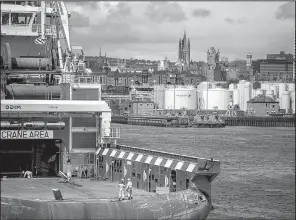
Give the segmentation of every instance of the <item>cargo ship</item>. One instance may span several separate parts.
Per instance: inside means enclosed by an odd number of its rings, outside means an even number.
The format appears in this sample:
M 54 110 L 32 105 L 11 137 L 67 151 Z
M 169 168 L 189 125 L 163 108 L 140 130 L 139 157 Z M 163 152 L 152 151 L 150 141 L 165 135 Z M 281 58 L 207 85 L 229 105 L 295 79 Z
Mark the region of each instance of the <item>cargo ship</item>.
M 1 219 L 206 219 L 212 209 L 211 190 L 211 183 L 220 172 L 220 161 L 216 160 L 133 147 L 119 144 L 120 130 L 111 124 L 111 110 L 107 103 L 101 99 L 101 79 L 99 75 L 94 75 L 85 66 L 83 48 L 70 44 L 69 14 L 63 1 L 53 2 L 35 1 L 25 2 L 1 1 L 1 8 L 1 161 Z M 126 182 L 128 178 L 133 183 L 133 194 L 131 199 L 118 200 L 118 181 Z M 58 175 L 62 176 L 64 181 L 60 181 Z

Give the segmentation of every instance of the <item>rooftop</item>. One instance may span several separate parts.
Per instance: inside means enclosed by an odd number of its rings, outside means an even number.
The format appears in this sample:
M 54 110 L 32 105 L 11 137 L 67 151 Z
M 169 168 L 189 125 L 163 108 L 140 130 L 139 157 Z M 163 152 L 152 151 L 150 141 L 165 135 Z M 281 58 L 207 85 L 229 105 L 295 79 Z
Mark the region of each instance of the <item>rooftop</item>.
M 249 101 L 247 102 L 250 103 L 280 103 L 276 101 L 270 97 L 263 95 L 259 95 Z

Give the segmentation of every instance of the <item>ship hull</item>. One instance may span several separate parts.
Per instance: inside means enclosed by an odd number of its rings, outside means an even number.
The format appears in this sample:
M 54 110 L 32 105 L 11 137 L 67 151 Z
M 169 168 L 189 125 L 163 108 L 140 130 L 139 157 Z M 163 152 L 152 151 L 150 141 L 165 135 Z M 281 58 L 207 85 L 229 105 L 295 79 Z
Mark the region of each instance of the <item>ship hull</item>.
M 193 190 L 187 190 L 179 192 L 160 195 L 152 195 L 140 200 L 136 200 L 114 201 L 106 200 L 77 201 L 79 200 L 47 201 L 25 200 L 13 198 L 1 198 L 1 219 L 5 220 L 8 219 L 206 219 L 206 218 L 210 212 L 210 205 L 208 200 L 198 200 L 200 197 L 200 192 Z M 198 199 L 189 201 L 186 198 L 190 196 Z

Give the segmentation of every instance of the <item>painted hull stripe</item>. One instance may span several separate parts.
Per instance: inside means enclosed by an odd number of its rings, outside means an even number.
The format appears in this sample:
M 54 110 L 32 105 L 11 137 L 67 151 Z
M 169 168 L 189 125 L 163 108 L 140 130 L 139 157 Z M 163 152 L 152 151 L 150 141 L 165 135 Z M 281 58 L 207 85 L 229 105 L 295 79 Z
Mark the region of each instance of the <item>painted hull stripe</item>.
M 153 158 L 152 156 L 148 156 L 145 162 L 145 163 L 149 164 Z
M 114 157 L 117 151 L 118 150 L 113 150 L 111 154 L 109 155 L 112 157 Z
M 149 164 L 154 165 L 155 165 L 155 163 L 158 158 L 157 157 L 153 157 Z
M 103 152 L 102 155 L 107 155 L 107 154 L 109 150 L 107 147 Z
M 127 157 L 127 160 L 131 160 L 134 155 L 134 153 L 130 152 Z
M 155 162 L 154 165 L 159 166 L 163 159 L 159 157 L 158 157 Z
M 190 163 L 187 169 L 185 170 L 188 172 L 192 172 L 196 166 L 195 164 Z
M 160 157 L 155 157 L 153 156 L 140 154 L 131 152 L 127 152 L 114 149 L 107 148 L 105 149 L 100 148 L 96 151 L 96 155 L 101 155 L 113 157 L 113 158 L 124 159 L 131 161 L 139 162 L 144 164 L 148 164 L 162 167 L 169 168 L 175 170 L 181 170 L 186 171 L 192 173 L 198 172 L 198 164 L 185 161 L 178 161 L 173 159 L 169 159 Z M 204 164 L 201 162 L 207 162 L 202 159 L 203 160 L 200 160 L 201 164 Z
M 173 162 L 172 160 L 167 160 L 166 165 L 165 163 L 164 167 L 169 168 L 170 168 L 170 167 Z
M 143 154 L 139 154 L 135 161 L 140 162 L 142 158 L 144 155 Z
M 125 152 L 123 151 L 121 151 L 118 157 L 120 159 L 121 157 L 122 159 L 125 154 Z
M 100 147 L 96 152 L 96 156 L 97 155 L 100 153 L 101 149 Z
M 181 169 L 184 164 L 184 162 L 178 162 L 175 168 L 175 170 L 181 170 Z

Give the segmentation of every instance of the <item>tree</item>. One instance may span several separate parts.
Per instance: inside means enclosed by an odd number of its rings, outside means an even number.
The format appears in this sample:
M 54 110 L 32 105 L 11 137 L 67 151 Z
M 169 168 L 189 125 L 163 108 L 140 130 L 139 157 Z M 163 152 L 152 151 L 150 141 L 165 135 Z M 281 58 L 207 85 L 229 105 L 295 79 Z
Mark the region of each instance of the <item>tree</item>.
M 256 80 L 253 84 L 253 89 L 256 89 L 254 90 L 259 89 L 261 88 L 261 83 L 257 81 Z

